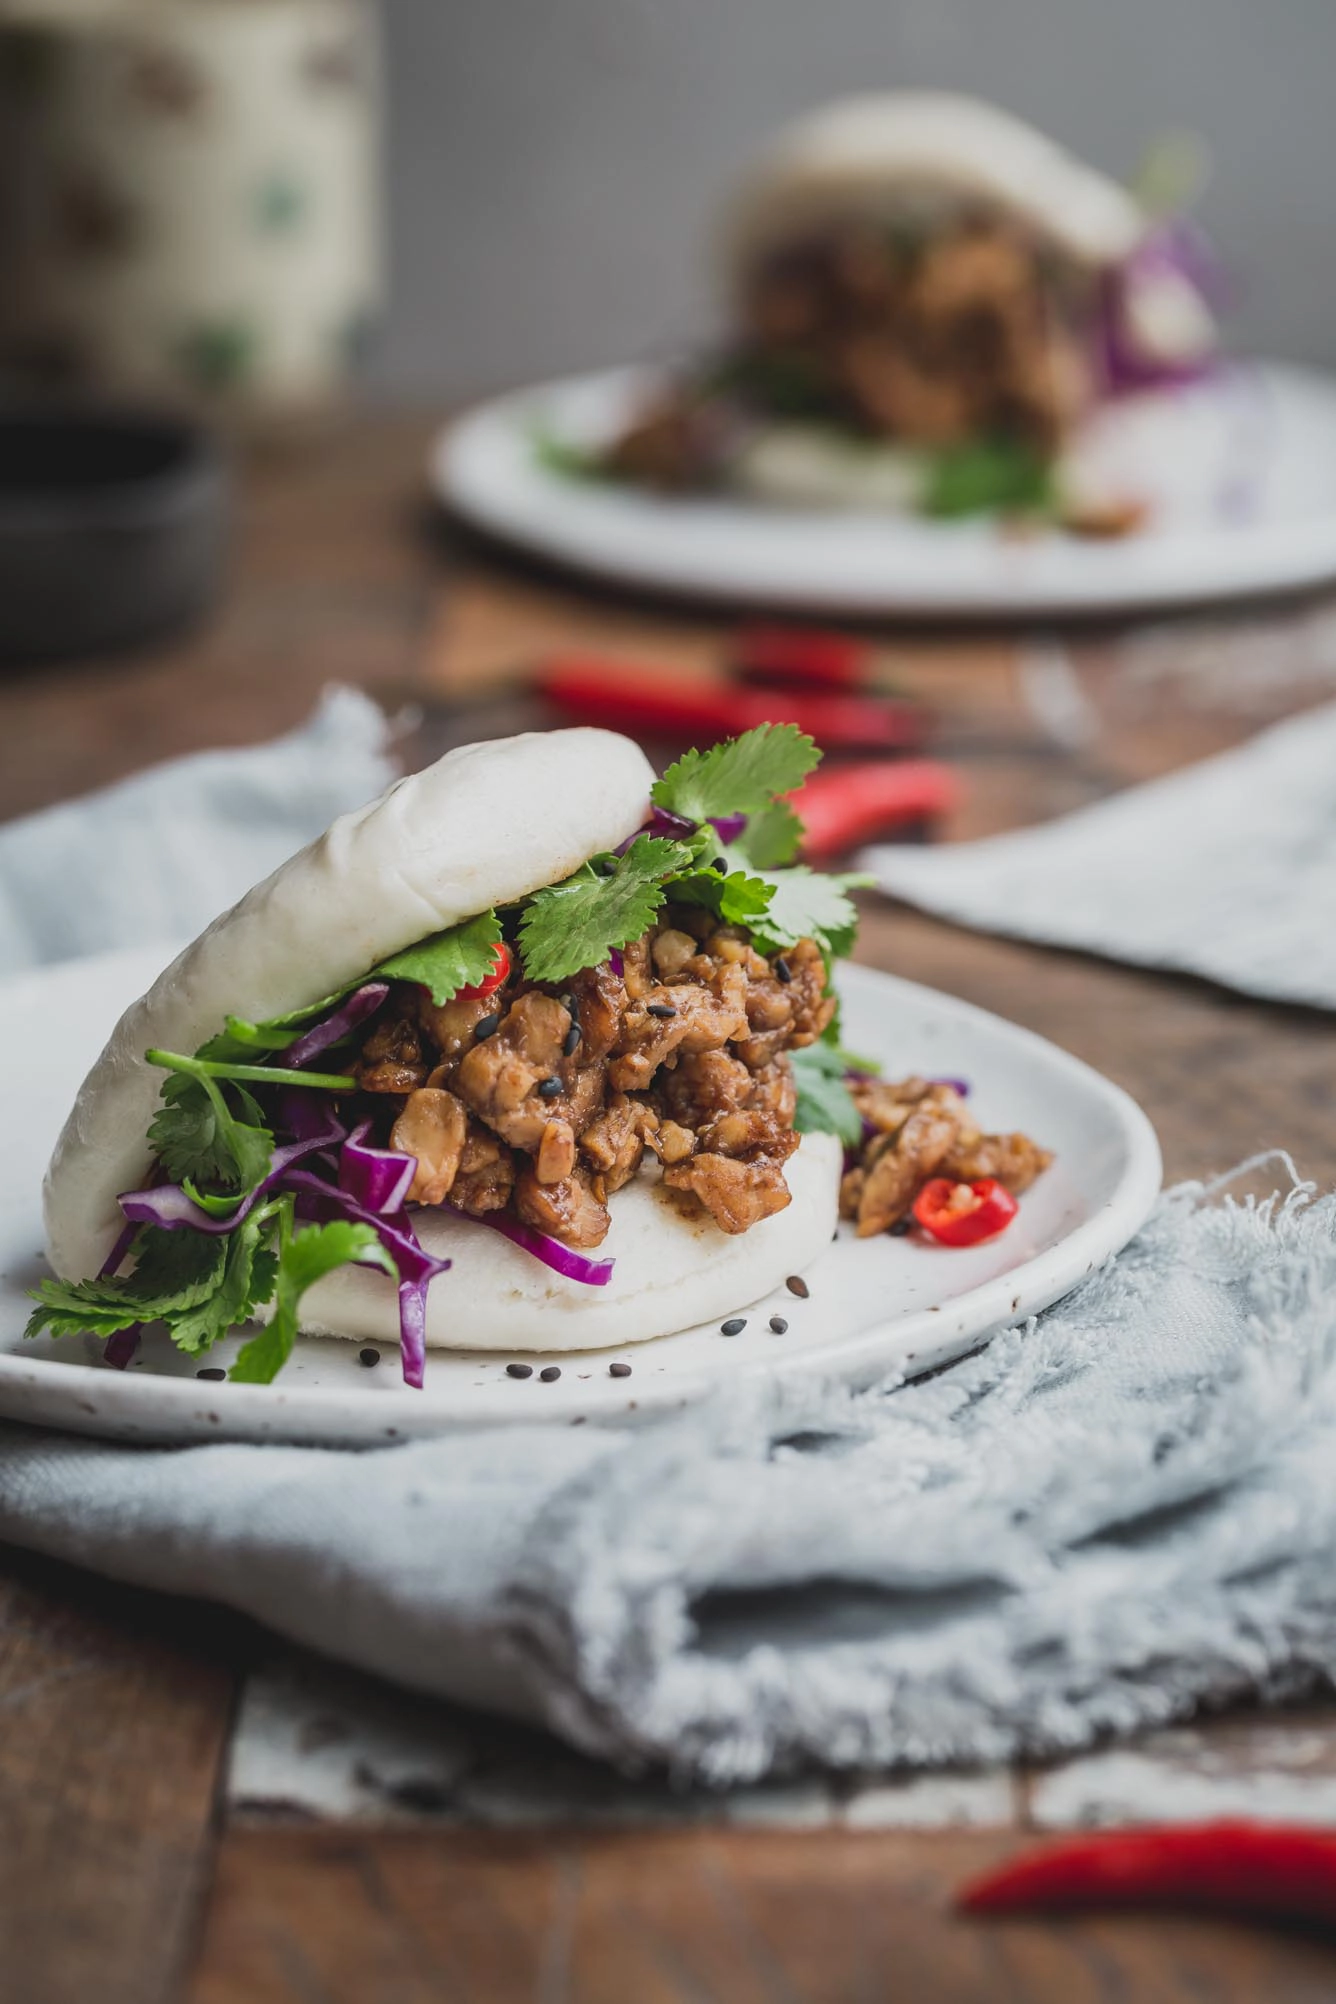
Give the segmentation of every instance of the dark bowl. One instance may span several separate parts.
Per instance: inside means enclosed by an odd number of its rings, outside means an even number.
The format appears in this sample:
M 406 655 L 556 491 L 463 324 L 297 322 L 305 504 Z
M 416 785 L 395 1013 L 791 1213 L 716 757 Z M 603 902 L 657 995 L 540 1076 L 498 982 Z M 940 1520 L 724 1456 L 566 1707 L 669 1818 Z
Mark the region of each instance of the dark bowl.
M 198 617 L 216 593 L 228 538 L 228 478 L 221 456 L 207 433 L 183 418 L 129 410 L 0 408 L 0 659 L 9 662 L 45 660 L 117 649 L 167 634 Z

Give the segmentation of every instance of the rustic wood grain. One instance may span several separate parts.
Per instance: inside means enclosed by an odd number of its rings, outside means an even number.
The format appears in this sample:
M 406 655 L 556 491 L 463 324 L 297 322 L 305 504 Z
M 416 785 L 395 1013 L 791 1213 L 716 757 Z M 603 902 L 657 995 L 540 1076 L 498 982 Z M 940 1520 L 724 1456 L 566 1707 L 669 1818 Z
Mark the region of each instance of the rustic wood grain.
M 98 1582 L 38 1559 L 10 1557 L 0 1578 L 0 1997 L 13 2004 L 168 2004 L 177 1997 L 209 1871 L 212 1805 L 245 1643 L 243 1624 Z
M 1219 2004 L 1316 2004 L 1331 1997 L 1336 1965 L 1329 1946 L 1197 1920 L 1118 1916 L 1055 1922 L 974 1923 L 952 1916 L 950 1896 L 966 1878 L 1017 1847 L 1015 1837 L 961 1833 L 727 1837 L 704 1833 L 534 1840 L 401 1833 L 245 1832 L 225 1837 L 188 2004 L 559 2004 L 1036 2004 L 1173 2004 L 1207 1998 Z

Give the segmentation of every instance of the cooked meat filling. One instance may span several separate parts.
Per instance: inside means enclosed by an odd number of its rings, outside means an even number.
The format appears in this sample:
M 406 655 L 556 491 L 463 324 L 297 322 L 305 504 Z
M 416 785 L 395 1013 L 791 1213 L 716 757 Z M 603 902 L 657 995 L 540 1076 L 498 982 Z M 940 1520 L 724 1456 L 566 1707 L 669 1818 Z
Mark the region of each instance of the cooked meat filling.
M 933 449 L 999 437 L 1025 442 L 1043 455 L 1054 454 L 1098 393 L 1089 357 L 1094 297 L 1087 282 L 1058 268 L 1021 230 L 1004 221 L 965 212 L 936 228 L 898 230 L 855 221 L 778 249 L 751 271 L 740 299 L 738 343 L 708 374 L 656 391 L 607 451 L 608 470 L 621 477 L 674 492 L 710 484 L 719 471 L 734 431 L 756 415 L 835 425 L 867 437 Z
M 856 1161 L 846 1170 L 841 1189 L 841 1216 L 855 1223 L 858 1237 L 874 1236 L 904 1220 L 923 1185 L 936 1176 L 967 1183 L 993 1177 L 1015 1196 L 1024 1193 L 1054 1157 L 1023 1134 L 985 1135 L 974 1121 L 965 1100 L 949 1084 L 912 1077 L 896 1083 L 876 1079 L 854 1082 L 851 1091 L 865 1125 L 866 1139 Z
M 575 1248 L 597 1247 L 609 1229 L 608 1199 L 639 1171 L 648 1150 L 679 1202 L 708 1213 L 725 1232 L 740 1233 L 790 1203 L 783 1167 L 799 1142 L 793 1127 L 796 1094 L 785 1052 L 813 1043 L 836 1010 L 819 948 L 807 939 L 772 963 L 755 949 L 746 934 L 698 908 L 668 907 L 660 924 L 624 952 L 620 976 L 609 965 L 582 972 L 563 984 L 534 984 L 515 974 L 493 994 L 436 1007 L 417 986 L 399 983 L 361 1046 L 354 1073 L 388 1145 L 418 1159 L 411 1200 L 452 1206 L 477 1217 L 509 1207 L 519 1219 Z

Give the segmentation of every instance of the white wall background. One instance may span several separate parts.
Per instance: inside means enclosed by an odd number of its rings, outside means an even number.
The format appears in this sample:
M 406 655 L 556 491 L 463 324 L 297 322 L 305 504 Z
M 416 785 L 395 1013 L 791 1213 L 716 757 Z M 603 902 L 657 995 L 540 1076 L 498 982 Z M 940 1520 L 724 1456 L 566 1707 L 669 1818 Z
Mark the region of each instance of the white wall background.
M 1176 126 L 1201 131 L 1214 152 L 1217 173 L 1201 210 L 1243 283 L 1235 334 L 1243 345 L 1336 363 L 1336 0 L 386 0 L 392 303 L 372 360 L 372 382 L 396 394 L 454 396 L 551 372 L 649 354 L 708 321 L 707 231 L 713 193 L 776 122 L 833 93 L 890 86 L 948 86 L 995 97 L 1118 174 L 1132 170 L 1146 141 Z

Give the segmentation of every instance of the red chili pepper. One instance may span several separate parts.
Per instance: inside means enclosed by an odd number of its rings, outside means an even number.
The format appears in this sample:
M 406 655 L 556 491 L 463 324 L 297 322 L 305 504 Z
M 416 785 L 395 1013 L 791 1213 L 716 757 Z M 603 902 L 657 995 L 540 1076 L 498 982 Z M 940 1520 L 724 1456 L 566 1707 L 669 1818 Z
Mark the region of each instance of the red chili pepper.
M 816 685 L 827 688 L 851 688 L 857 686 L 871 651 L 865 643 L 837 631 L 815 628 L 759 625 L 746 628 L 738 635 L 732 649 L 734 672 L 752 682 Z
M 853 762 L 818 771 L 788 798 L 804 822 L 803 853 L 810 859 L 845 852 L 898 826 L 935 819 L 954 810 L 961 797 L 961 783 L 953 771 L 935 760 L 882 760 Z
M 956 1903 L 971 1914 L 1000 1914 L 1148 1905 L 1215 1910 L 1260 1918 L 1322 1923 L 1336 1929 L 1336 1833 L 1300 1827 L 1260 1824 L 1237 1820 L 1156 1829 L 1106 1832 L 1066 1840 L 1011 1861 L 969 1883 Z
M 920 1227 L 944 1245 L 958 1248 L 976 1245 L 1001 1233 L 1018 1213 L 1017 1200 L 996 1179 L 987 1178 L 969 1183 L 936 1177 L 922 1187 L 912 1206 L 913 1216 Z
M 549 660 L 537 672 L 536 687 L 546 699 L 581 721 L 636 733 L 699 737 L 713 742 L 769 722 L 793 722 L 825 747 L 897 750 L 920 743 L 928 724 L 924 710 L 905 702 L 855 694 L 810 694 L 788 690 L 770 690 L 688 679 L 667 665 L 655 676 L 645 663 L 631 664 L 599 657 L 565 656 Z
M 491 994 L 504 983 L 510 974 L 512 962 L 510 948 L 502 941 L 498 941 L 493 948 L 493 968 L 479 984 L 458 990 L 454 999 L 481 999 Z

